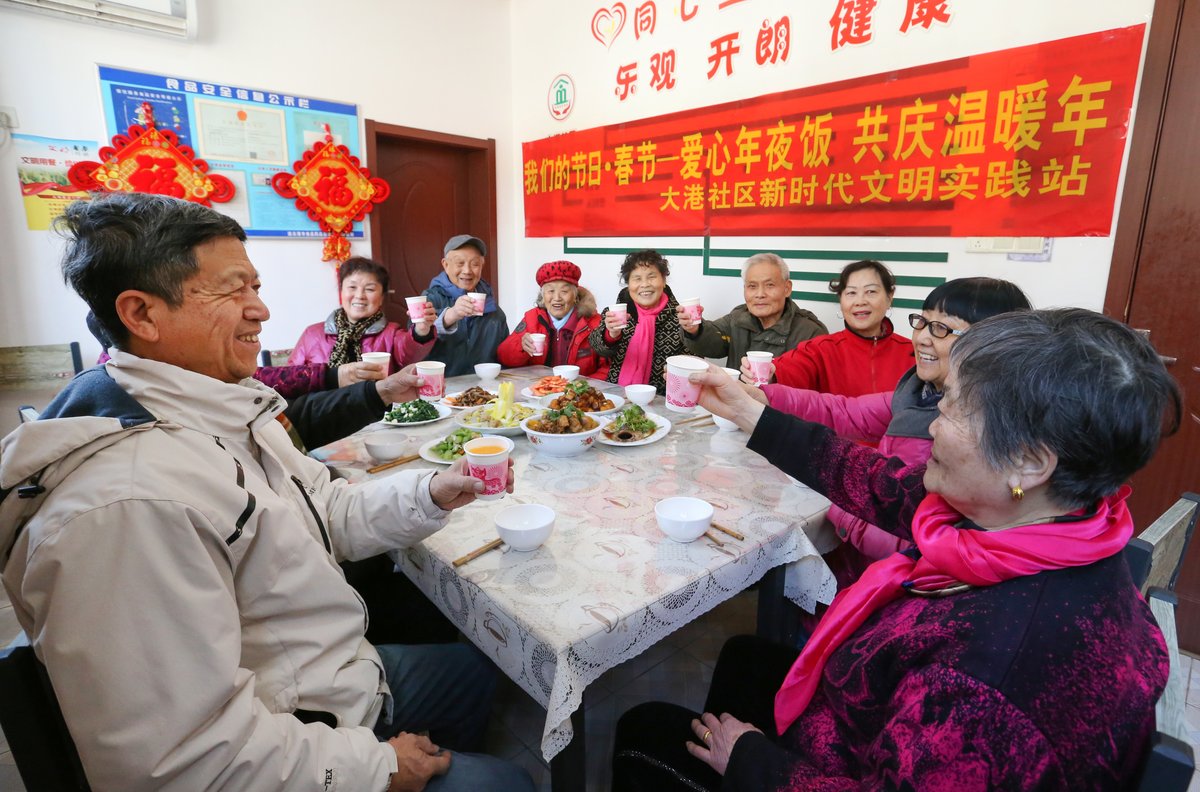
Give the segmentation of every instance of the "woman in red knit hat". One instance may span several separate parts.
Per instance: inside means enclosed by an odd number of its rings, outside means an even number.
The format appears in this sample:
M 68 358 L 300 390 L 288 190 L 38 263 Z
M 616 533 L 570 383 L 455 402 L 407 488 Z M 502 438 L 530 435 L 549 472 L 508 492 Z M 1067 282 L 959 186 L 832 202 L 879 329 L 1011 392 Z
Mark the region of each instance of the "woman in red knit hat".
M 607 375 L 608 361 L 596 354 L 588 342 L 588 336 L 600 323 L 594 296 L 579 284 L 581 269 L 570 261 L 561 260 L 543 264 L 536 274 L 539 291 L 534 308 L 528 310 L 511 335 L 501 343 L 497 353 L 499 361 L 506 367 L 533 365 L 578 365 L 581 375 L 603 379 Z M 530 334 L 543 334 L 547 337 L 544 349 L 539 355 Z

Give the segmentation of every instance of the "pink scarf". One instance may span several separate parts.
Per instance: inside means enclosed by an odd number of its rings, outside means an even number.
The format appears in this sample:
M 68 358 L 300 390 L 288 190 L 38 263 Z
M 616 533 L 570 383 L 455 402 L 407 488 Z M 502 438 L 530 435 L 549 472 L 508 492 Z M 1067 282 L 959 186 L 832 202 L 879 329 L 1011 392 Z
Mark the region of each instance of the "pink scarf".
M 664 291 L 658 304 L 652 308 L 645 308 L 635 302 L 638 319 L 634 332 L 626 348 L 626 353 L 619 373 L 618 384 L 624 385 L 649 383 L 652 364 L 656 319 L 667 304 L 667 296 Z
M 916 561 L 900 552 L 871 565 L 857 582 L 838 594 L 790 670 L 775 698 L 776 726 L 781 736 L 802 713 L 813 697 L 828 658 L 874 612 L 902 595 L 902 583 L 909 582 L 919 590 L 935 590 L 963 583 L 980 587 L 1044 571 L 1087 565 L 1121 552 L 1133 533 L 1132 519 L 1124 502 L 1131 489 L 1124 485 L 1118 493 L 1102 500 L 1095 514 L 1071 521 L 1029 525 L 994 532 L 956 528 L 962 517 L 938 495 L 927 495 L 913 517 L 912 532 L 922 557 Z

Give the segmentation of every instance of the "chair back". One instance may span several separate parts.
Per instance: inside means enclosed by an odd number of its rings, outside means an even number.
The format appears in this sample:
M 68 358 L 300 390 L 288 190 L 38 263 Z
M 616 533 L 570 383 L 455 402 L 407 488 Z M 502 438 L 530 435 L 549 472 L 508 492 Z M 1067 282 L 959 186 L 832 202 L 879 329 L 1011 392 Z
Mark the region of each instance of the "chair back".
M 16 645 L 0 651 L 0 722 L 25 788 L 42 792 L 90 792 L 75 745 L 68 731 L 45 668 L 28 645 Z
M 1200 512 L 1200 496 L 1195 493 L 1184 493 L 1182 497 L 1131 542 L 1125 554 L 1135 581 L 1144 595 L 1150 588 L 1157 587 L 1173 592 Z M 1139 580 L 1135 565 L 1146 566 L 1144 576 Z
M 287 365 L 287 361 L 293 351 L 292 347 L 287 349 L 273 350 L 268 350 L 264 349 L 260 351 L 260 365 L 264 367 L 275 366 L 282 366 Z
M 83 370 L 83 364 L 79 342 L 72 342 L 67 344 L 0 348 L 0 388 L 10 389 L 33 388 L 49 385 L 64 384 L 64 380 L 69 379 Z
M 22 405 L 18 408 L 18 412 L 20 423 L 29 423 L 37 420 L 40 414 L 40 411 L 30 405 Z
M 1167 684 L 1156 705 L 1156 732 L 1151 738 L 1151 744 L 1136 788 L 1141 792 L 1186 792 L 1192 780 L 1195 768 L 1194 753 L 1187 727 L 1185 711 L 1188 681 L 1184 676 L 1180 661 L 1175 623 L 1175 608 L 1178 601 L 1174 593 L 1162 588 L 1150 588 L 1147 599 L 1152 612 L 1163 634 L 1170 658 L 1170 670 Z

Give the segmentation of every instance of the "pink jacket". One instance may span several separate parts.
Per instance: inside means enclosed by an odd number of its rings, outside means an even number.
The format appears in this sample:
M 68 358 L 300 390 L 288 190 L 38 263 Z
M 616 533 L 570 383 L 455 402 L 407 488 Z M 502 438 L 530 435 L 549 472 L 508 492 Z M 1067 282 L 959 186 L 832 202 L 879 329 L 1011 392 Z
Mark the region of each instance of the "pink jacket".
M 907 464 L 921 464 L 927 461 L 931 452 L 932 441 L 926 438 L 898 436 L 886 433 L 892 420 L 894 392 L 877 393 L 854 397 L 849 397 L 773 384 L 762 387 L 771 407 L 786 413 L 827 426 L 843 438 L 878 447 L 881 454 L 902 458 Z M 852 545 L 872 562 L 909 547 L 910 543 L 846 512 L 836 506 L 831 506 L 827 516 L 841 538 Z
M 395 366 L 392 373 L 407 365 L 423 360 L 428 354 L 435 339 L 435 333 L 431 332 L 428 342 L 420 343 L 415 340 L 410 329 L 402 328 L 399 324 L 382 319 L 371 326 L 362 339 L 362 352 L 390 352 Z M 326 363 L 338 338 L 332 312 L 325 322 L 311 325 L 304 330 L 287 362 L 291 365 L 310 363 Z

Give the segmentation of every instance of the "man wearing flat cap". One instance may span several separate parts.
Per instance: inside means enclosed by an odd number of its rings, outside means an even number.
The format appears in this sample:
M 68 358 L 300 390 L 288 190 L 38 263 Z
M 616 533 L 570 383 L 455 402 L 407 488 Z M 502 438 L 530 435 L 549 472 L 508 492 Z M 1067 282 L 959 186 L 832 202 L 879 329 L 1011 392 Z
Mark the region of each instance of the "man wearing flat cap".
M 487 245 L 481 240 L 468 234 L 459 234 L 450 238 L 444 246 L 443 271 L 433 279 L 424 294 L 439 314 L 436 321 L 437 339 L 427 359 L 445 362 L 447 377 L 471 373 L 476 363 L 496 362 L 498 346 L 508 333 L 507 317 L 496 303 L 492 287 L 482 277 Z M 483 294 L 484 308 L 480 311 L 470 294 Z
M 580 286 L 581 270 L 575 263 L 563 260 L 544 263 L 535 274 L 539 290 L 535 306 L 527 312 L 512 334 L 501 344 L 498 353 L 500 363 L 509 367 L 532 365 L 556 366 L 565 364 L 578 365 L 582 375 L 603 379 L 607 374 L 608 362 L 593 351 L 588 340 L 590 332 L 600 324 L 595 299 L 590 291 Z M 533 333 L 546 335 L 544 349 L 536 347 L 532 338 Z

